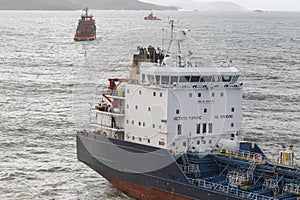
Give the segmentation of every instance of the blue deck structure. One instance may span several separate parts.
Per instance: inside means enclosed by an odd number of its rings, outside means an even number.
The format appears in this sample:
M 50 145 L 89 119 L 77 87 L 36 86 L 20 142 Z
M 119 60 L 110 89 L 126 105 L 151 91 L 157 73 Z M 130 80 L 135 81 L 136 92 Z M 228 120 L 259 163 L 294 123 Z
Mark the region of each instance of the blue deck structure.
M 300 172 L 298 167 L 287 166 L 272 162 L 268 160 L 263 156 L 258 159 L 255 158 L 255 152 L 245 151 L 243 150 L 251 150 L 243 148 L 241 151 L 214 151 L 204 154 L 188 152 L 187 154 L 182 155 L 178 162 L 188 178 L 191 184 L 211 190 L 236 196 L 243 199 L 272 200 L 272 199 L 283 200 L 283 199 L 296 200 L 300 198 Z M 256 152 L 260 152 L 259 148 L 255 147 Z

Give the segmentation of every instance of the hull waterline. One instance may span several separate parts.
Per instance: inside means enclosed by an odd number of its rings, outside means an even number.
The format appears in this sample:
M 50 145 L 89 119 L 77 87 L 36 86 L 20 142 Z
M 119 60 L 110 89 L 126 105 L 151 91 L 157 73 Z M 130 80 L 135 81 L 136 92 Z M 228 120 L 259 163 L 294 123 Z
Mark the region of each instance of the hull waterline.
M 142 173 L 136 173 L 132 172 L 138 169 L 133 166 L 141 165 L 144 166 L 151 165 L 151 155 L 153 160 L 157 159 L 157 156 L 150 154 L 148 158 L 141 162 L 141 160 L 132 160 L 131 157 L 129 163 L 134 167 L 131 169 L 125 169 L 126 165 L 122 166 L 123 158 L 127 159 L 124 150 L 129 147 L 132 151 L 151 152 L 156 149 L 149 148 L 149 146 L 140 145 L 132 143 L 113 139 L 90 133 L 77 134 L 77 153 L 78 159 L 94 170 L 106 179 L 118 189 L 128 195 L 136 199 L 145 200 L 165 199 L 180 200 L 198 199 L 205 200 L 205 199 L 209 200 L 240 199 L 233 196 L 221 194 L 217 192 L 197 187 L 197 186 L 190 184 L 185 176 L 174 162 L 163 168 L 155 171 Z M 106 164 L 110 162 L 118 163 L 119 168 L 111 167 Z M 166 150 L 165 153 L 160 152 L 160 156 L 165 157 L 170 154 Z

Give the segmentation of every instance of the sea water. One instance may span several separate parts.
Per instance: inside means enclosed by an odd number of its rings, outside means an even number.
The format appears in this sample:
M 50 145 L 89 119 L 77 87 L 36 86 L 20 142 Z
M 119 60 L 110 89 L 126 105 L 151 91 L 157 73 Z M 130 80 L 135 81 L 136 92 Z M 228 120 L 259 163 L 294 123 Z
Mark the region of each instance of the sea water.
M 131 199 L 116 189 L 103 178 L 76 158 L 76 130 L 90 129 L 89 109 L 99 100 L 100 91 L 107 89 L 108 77 L 126 77 L 129 73 L 133 54 L 138 46 L 147 47 L 151 45 L 155 47 L 165 45 L 161 38 L 165 36 L 161 29 L 169 29 L 168 18 L 175 19 L 175 29 L 186 28 L 190 39 L 185 44 L 199 62 L 204 67 L 211 66 L 228 65 L 238 68 L 242 74 L 240 81 L 244 82 L 243 91 L 243 135 L 245 139 L 257 142 L 268 155 L 276 156 L 282 145 L 288 146 L 293 145 L 298 160 L 300 160 L 300 32 L 300 12 L 227 12 L 221 13 L 201 12 L 158 11 L 154 13 L 163 21 L 146 21 L 142 18 L 147 15 L 148 11 L 92 11 L 97 25 L 97 40 L 89 42 L 74 42 L 73 38 L 81 11 L 0 11 L 0 34 L 0 167 L 0 199 Z

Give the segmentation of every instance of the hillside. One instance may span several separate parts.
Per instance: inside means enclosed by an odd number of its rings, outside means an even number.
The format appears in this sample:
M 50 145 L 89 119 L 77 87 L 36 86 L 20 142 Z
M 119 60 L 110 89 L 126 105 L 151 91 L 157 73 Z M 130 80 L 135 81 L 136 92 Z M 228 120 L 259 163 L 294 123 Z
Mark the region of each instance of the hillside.
M 149 3 L 154 3 L 159 5 L 168 6 L 170 5 L 178 7 L 181 9 L 186 10 L 190 10 L 209 11 L 238 11 L 243 10 L 243 8 L 237 4 L 231 2 L 223 1 L 202 2 L 199 2 L 195 0 L 162 0 L 141 0 L 141 1 Z
M 87 5 L 89 7 L 95 10 L 153 10 L 163 10 L 167 9 L 174 10 L 177 8 L 176 7 L 170 6 L 161 6 L 149 3 L 141 2 L 137 0 L 88 0 L 84 4 L 82 0 L 0 0 L 0 10 L 76 10 L 81 9 Z

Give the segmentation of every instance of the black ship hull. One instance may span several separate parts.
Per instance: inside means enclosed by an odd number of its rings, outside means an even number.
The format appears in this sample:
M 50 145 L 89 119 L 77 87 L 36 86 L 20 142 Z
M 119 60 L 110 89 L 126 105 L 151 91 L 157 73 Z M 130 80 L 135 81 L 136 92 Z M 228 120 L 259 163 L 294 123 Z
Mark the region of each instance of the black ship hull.
M 147 200 L 162 199 L 182 200 L 187 199 L 215 200 L 234 199 L 242 199 L 228 194 L 219 193 L 215 191 L 199 187 L 190 183 L 187 177 L 182 171 L 173 157 L 167 150 L 129 142 L 109 138 L 92 133 L 82 132 L 77 133 L 77 158 L 105 178 L 121 191 L 130 196 L 137 199 Z

